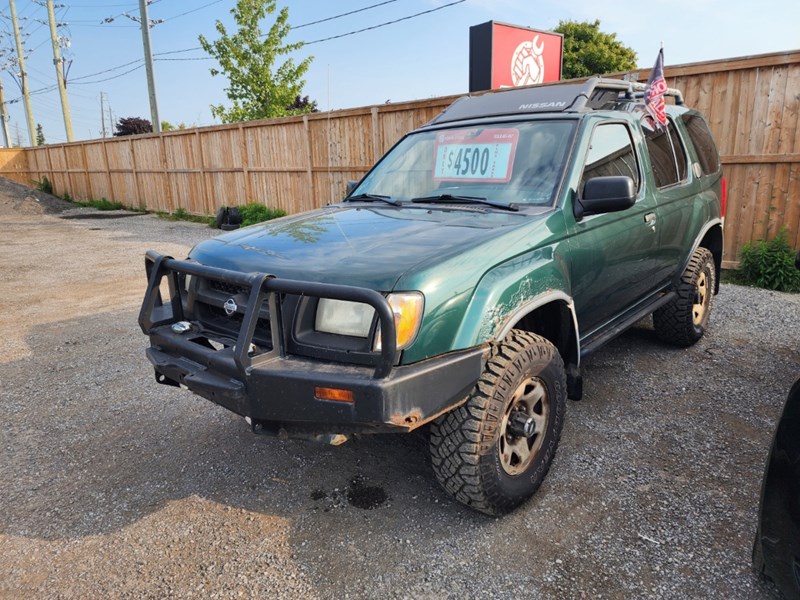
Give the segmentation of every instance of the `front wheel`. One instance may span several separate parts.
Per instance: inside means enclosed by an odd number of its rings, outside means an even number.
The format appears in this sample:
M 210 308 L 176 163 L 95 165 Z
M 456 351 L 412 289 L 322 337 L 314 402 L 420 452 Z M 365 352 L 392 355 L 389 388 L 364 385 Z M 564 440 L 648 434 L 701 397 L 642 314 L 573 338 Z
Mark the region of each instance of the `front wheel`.
M 483 373 L 467 402 L 432 423 L 429 448 L 433 467 L 438 481 L 456 499 L 470 507 L 490 515 L 502 514 L 510 511 L 535 493 L 548 471 L 554 457 L 564 420 L 566 405 L 566 377 L 563 362 L 557 350 L 548 340 L 528 332 L 513 330 L 504 341 L 494 346 Z
M 701 247 L 695 251 L 682 275 L 676 290 L 677 297 L 653 313 L 653 323 L 656 334 L 662 340 L 675 345 L 687 347 L 699 341 L 704 335 L 711 312 L 716 284 L 716 271 L 713 255 L 709 250 Z

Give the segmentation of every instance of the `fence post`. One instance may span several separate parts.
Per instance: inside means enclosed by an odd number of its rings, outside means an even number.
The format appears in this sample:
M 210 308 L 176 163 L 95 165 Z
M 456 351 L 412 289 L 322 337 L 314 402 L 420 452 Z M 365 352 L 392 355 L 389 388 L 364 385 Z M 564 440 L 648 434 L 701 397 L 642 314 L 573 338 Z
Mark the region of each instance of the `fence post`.
M 209 203 L 209 193 L 208 184 L 206 179 L 205 162 L 205 157 L 203 149 L 202 140 L 199 130 L 195 130 L 195 136 L 199 161 L 199 169 L 201 185 L 201 191 L 203 199 L 204 213 L 207 214 L 215 214 L 217 210 L 209 210 L 212 208 Z
M 373 164 L 381 157 L 379 121 L 379 110 L 378 106 L 373 106 L 371 110 L 372 144 L 373 156 L 372 160 Z
M 240 122 L 238 129 L 240 140 L 239 144 L 240 148 L 241 159 L 245 190 L 245 203 L 253 202 L 252 185 L 250 180 L 249 161 L 249 149 L 247 141 L 247 136 L 243 124 Z
M 311 137 L 308 115 L 306 113 L 303 118 L 305 136 L 307 164 L 306 172 L 308 180 L 308 184 L 305 188 L 309 191 L 303 197 L 301 206 L 303 211 L 311 210 L 315 207 L 314 203 L 316 196 L 315 183 L 313 173 L 313 163 Z
M 92 176 L 90 172 L 89 167 L 86 151 L 86 146 L 85 142 L 80 144 L 82 157 L 83 162 L 84 174 L 86 178 L 88 191 L 88 196 L 89 196 L 87 200 L 91 201 L 95 199 L 94 196 L 92 180 Z
M 174 212 L 174 203 L 173 194 L 168 164 L 166 144 L 163 132 L 159 136 L 160 142 L 160 146 L 162 157 L 161 164 L 162 166 L 167 196 L 167 205 L 170 213 Z

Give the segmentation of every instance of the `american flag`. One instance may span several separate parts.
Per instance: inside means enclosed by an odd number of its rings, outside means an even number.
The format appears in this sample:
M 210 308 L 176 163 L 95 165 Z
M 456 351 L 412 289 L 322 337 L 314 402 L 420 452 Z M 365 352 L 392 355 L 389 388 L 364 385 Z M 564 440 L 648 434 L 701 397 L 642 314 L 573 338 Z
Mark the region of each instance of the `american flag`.
M 659 51 L 656 61 L 647 82 L 644 93 L 644 98 L 646 109 L 656 122 L 659 127 L 666 127 L 667 123 L 664 95 L 667 91 L 668 87 L 664 77 L 663 60 L 663 47 Z

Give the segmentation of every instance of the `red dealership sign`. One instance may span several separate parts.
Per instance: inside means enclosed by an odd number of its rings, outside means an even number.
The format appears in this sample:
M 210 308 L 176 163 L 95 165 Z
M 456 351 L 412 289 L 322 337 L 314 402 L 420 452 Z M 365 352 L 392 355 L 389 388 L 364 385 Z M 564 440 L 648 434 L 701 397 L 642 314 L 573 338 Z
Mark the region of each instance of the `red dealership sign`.
M 470 92 L 559 81 L 561 76 L 563 36 L 560 34 L 490 21 L 470 28 Z

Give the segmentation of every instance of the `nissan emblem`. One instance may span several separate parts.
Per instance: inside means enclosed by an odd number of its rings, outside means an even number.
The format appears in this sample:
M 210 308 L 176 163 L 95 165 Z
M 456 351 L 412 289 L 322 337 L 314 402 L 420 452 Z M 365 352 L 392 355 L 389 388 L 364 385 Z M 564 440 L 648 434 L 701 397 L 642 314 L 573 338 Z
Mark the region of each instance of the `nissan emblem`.
M 233 298 L 229 298 L 224 304 L 223 307 L 226 314 L 229 317 L 235 314 L 237 311 L 238 306 Z

